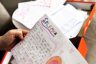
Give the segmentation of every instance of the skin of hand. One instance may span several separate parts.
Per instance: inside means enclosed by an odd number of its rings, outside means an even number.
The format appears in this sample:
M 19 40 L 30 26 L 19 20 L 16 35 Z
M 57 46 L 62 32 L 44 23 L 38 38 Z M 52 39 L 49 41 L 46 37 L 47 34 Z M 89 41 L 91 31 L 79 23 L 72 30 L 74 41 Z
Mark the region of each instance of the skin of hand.
M 0 36 L 0 50 L 10 50 L 15 44 L 16 46 L 16 42 L 13 42 L 17 39 L 15 38 L 20 38 L 18 39 L 23 40 L 25 36 L 28 32 L 27 30 L 21 29 L 12 29 L 14 30 L 10 30 L 2 36 Z

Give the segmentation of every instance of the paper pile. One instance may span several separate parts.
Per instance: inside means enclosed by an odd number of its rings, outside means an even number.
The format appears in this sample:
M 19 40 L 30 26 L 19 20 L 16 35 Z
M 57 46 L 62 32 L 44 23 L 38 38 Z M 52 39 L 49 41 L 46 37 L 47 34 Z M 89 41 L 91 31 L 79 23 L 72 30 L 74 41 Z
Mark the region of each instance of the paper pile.
M 80 29 L 82 26 L 84 22 L 87 17 L 87 12 L 86 12 L 79 10 L 75 9 L 75 7 L 73 7 L 73 6 L 69 4 L 65 5 L 62 5 L 66 2 L 63 0 L 40 0 L 36 1 L 33 1 L 21 3 L 18 4 L 18 9 L 14 12 L 13 17 L 13 23 L 17 26 L 15 27 L 22 28 L 21 26 L 26 27 L 29 29 L 31 29 L 41 17 L 45 14 L 47 14 L 49 17 L 50 15 L 50 17 L 55 24 L 56 24 L 66 37 L 71 38 L 76 37 L 80 30 Z

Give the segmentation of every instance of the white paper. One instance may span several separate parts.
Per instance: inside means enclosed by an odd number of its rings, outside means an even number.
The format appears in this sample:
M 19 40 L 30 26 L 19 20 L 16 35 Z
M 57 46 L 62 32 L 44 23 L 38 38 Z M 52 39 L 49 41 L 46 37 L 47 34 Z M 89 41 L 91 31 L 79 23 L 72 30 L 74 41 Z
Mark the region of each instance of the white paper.
M 54 64 L 52 63 L 61 64 L 89 64 L 86 61 L 76 49 L 73 44 L 68 40 L 58 28 L 59 27 L 55 27 L 57 26 L 52 23 L 55 23 L 51 21 L 49 17 L 45 15 L 45 16 L 42 17 L 35 25 L 27 35 L 24 40 L 17 44 L 11 51 L 17 63 L 18 64 Z M 57 58 L 58 56 L 58 60 L 53 59 L 56 58 Z
M 59 27 L 66 37 L 71 38 L 76 37 L 80 30 L 84 22 L 87 17 L 87 12 L 82 11 L 78 10 L 76 10 L 73 6 L 68 4 L 69 5 L 63 6 L 65 5 L 59 5 L 59 6 L 55 8 L 55 7 L 51 9 L 49 7 L 45 7 L 39 6 L 40 7 L 36 6 L 31 6 L 31 8 L 30 6 L 26 7 L 28 6 L 25 6 L 22 8 L 16 10 L 13 15 L 13 19 L 17 20 L 17 21 L 25 26 L 30 29 L 33 27 L 40 17 L 41 17 L 45 14 L 48 14 L 57 26 Z M 27 8 L 29 7 L 30 7 L 30 8 Z M 15 24 L 16 26 L 16 23 Z
M 77 10 L 72 6 L 68 4 L 65 6 L 62 5 L 60 9 L 57 10 L 59 11 L 54 12 L 51 16 L 51 18 L 54 22 L 60 29 L 64 34 L 66 37 L 71 38 L 76 37 L 80 30 L 84 22 L 87 17 L 87 13 L 83 11 Z
M 25 8 L 21 9 L 17 9 L 14 13 L 13 19 L 17 20 L 19 22 L 24 25 L 28 28 L 31 29 L 40 17 L 44 15 L 44 11 L 41 9 L 38 11 L 39 8 L 37 7 L 36 6 L 34 10 L 34 8 L 28 9 L 30 8 L 26 9 L 27 8 L 23 9 Z M 31 9 L 32 9 L 32 10 L 31 11 Z
M 18 9 L 14 12 L 13 16 L 13 20 L 16 20 L 20 23 L 24 25 L 28 28 L 31 29 L 38 20 L 46 13 L 50 14 L 48 13 L 52 11 L 54 7 L 57 8 L 58 8 L 58 6 L 61 5 L 63 5 L 65 1 L 66 0 L 36 0 L 38 1 L 33 1 L 21 3 L 18 4 Z M 57 7 L 56 5 L 57 5 L 58 5 Z M 14 21 L 13 23 L 15 23 Z
M 65 3 L 66 0 L 39 0 L 35 1 L 23 2 L 18 4 L 18 8 L 22 8 L 24 6 L 32 5 L 33 6 L 37 6 L 50 7 L 56 7 Z

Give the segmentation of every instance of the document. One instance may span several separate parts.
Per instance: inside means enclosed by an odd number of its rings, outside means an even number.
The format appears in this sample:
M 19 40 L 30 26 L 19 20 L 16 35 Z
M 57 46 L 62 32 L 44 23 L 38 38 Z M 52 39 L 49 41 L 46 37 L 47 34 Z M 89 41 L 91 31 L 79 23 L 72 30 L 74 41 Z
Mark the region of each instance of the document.
M 43 16 L 43 17 L 39 19 L 39 20 L 33 27 L 23 40 L 14 47 L 11 51 L 15 60 L 14 61 L 18 64 L 88 64 L 87 62 L 81 55 L 74 46 L 69 39 L 64 36 L 62 32 L 62 30 L 61 32 L 55 23 L 54 25 L 54 22 L 46 15 Z

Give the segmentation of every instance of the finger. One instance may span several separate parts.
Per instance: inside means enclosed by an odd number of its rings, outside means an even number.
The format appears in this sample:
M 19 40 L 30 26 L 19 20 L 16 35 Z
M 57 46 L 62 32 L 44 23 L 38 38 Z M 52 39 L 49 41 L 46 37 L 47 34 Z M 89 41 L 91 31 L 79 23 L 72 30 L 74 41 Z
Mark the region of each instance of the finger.
M 30 31 L 22 29 L 23 36 L 25 37 L 25 35 Z
M 11 34 L 15 37 L 13 38 L 18 37 L 22 40 L 23 39 L 23 35 L 22 31 L 18 29 L 19 30 L 16 29 L 12 30 L 11 29 Z
M 22 31 L 25 35 L 26 34 L 30 31 L 22 29 Z
M 13 34 L 14 37 L 18 37 L 22 40 L 24 37 L 28 32 L 28 30 L 20 29 L 13 29 L 15 30 L 11 30 L 10 33 Z
M 21 29 L 19 29 L 17 30 L 21 30 L 23 34 L 23 39 L 29 31 L 30 30 Z
M 24 39 L 23 34 L 24 33 L 20 30 L 19 29 L 16 33 L 16 36 L 20 38 L 22 41 Z

